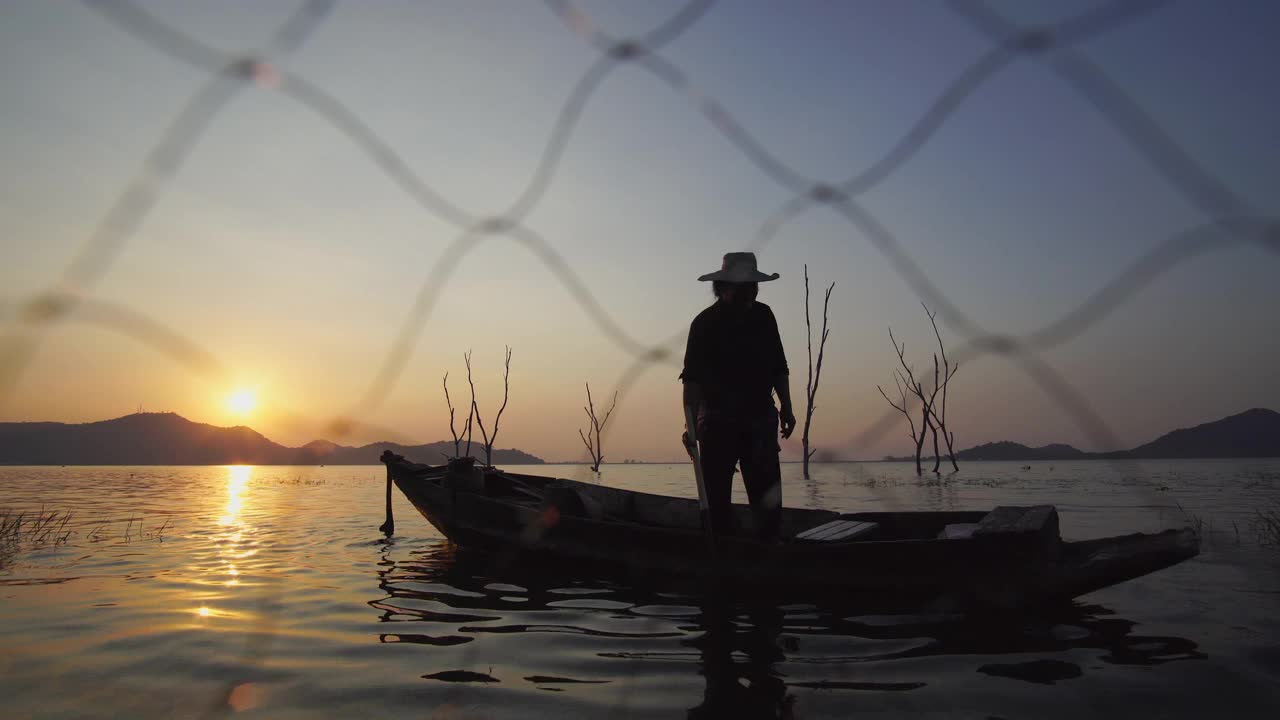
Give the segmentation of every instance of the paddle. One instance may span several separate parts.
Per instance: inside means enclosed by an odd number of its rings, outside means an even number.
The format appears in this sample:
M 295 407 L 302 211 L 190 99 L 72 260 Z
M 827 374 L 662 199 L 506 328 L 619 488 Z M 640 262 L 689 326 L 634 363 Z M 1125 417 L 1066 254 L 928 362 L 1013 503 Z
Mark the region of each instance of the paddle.
M 700 455 L 696 430 L 696 420 L 692 406 L 685 405 L 685 411 L 687 430 L 690 443 L 686 448 L 692 460 L 699 498 L 700 509 L 709 551 L 714 555 L 715 547 L 714 534 L 711 524 L 710 512 L 708 498 L 700 460 Z

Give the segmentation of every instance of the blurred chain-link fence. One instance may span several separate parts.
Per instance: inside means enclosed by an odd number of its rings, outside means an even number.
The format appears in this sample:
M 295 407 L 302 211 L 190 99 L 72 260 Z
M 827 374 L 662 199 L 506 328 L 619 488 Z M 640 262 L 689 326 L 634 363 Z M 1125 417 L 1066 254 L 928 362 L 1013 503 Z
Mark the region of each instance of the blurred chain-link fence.
M 308 111 L 342 134 L 424 211 L 456 228 L 456 236 L 426 276 L 392 346 L 384 353 L 363 394 L 326 428 L 339 438 L 361 427 L 399 438 L 399 434 L 364 423 L 395 388 L 434 308 L 445 280 L 485 237 L 501 236 L 528 249 L 569 292 L 604 338 L 634 358 L 617 383 L 622 397 L 647 368 L 675 364 L 684 329 L 653 347 L 638 340 L 604 307 L 553 243 L 525 221 L 555 183 L 585 107 L 609 75 L 626 66 L 652 75 L 671 89 L 673 101 L 688 103 L 780 191 L 779 205 L 761 223 L 750 249 L 759 250 L 774 242 L 781 229 L 811 206 L 828 206 L 850 226 L 849 242 L 869 243 L 910 289 L 965 343 L 955 358 L 960 362 L 984 355 L 1007 355 L 1068 414 L 1099 447 L 1120 447 L 1106 421 L 1083 394 L 1041 358 L 1042 351 L 1066 343 L 1114 311 L 1159 276 L 1194 257 L 1245 242 L 1280 250 L 1277 220 L 1259 213 L 1204 167 L 1098 65 L 1072 47 L 1078 42 L 1157 14 L 1167 2 L 1148 0 L 1109 3 L 1051 26 L 1018 27 L 977 1 L 953 0 L 948 8 L 990 39 L 990 48 L 960 72 L 919 118 L 870 165 L 835 180 L 807 178 L 762 143 L 728 109 L 698 87 L 681 68 L 663 57 L 663 47 L 702 20 L 712 2 L 695 0 L 648 33 L 634 38 L 613 37 L 570 2 L 551 0 L 545 4 L 574 36 L 599 51 L 563 104 L 530 180 L 503 210 L 489 214 L 471 213 L 442 194 L 351 108 L 313 80 L 289 69 L 284 62 L 330 17 L 333 1 L 306 1 L 277 28 L 264 50 L 248 53 L 226 52 L 163 22 L 142 7 L 126 2 L 88 2 L 84 4 L 166 59 L 198 69 L 206 74 L 73 258 L 47 290 L 31 298 L 11 298 L 1 307 L 10 318 L 0 346 L 0 400 L 10 394 L 51 326 L 64 322 L 90 323 L 133 337 L 200 374 L 216 378 L 226 373 L 216 354 L 201 342 L 134 310 L 94 295 L 95 288 L 159 202 L 169 182 L 230 102 L 249 88 L 272 92 Z M 1001 71 L 1017 62 L 1042 62 L 1110 124 L 1161 178 L 1203 214 L 1203 222 L 1163 241 L 1066 314 L 1018 337 L 993 333 L 950 298 L 906 250 L 892 229 L 858 199 L 891 177 L 939 132 L 962 104 Z M 848 446 L 860 448 L 880 437 L 898 420 L 892 409 L 849 439 Z
M 351 107 L 326 90 L 322 82 L 289 69 L 287 59 L 330 20 L 333 0 L 309 0 L 289 15 L 260 52 L 227 52 L 164 22 L 141 6 L 119 1 L 83 3 L 163 59 L 198 69 L 204 76 L 58 278 L 36 296 L 0 302 L 0 317 L 8 319 L 0 343 L 0 403 L 11 395 L 51 328 L 61 323 L 85 323 L 135 338 L 203 377 L 224 378 L 228 370 L 208 345 L 150 317 L 145 310 L 124 307 L 94 292 L 162 198 L 168 184 L 236 96 L 247 91 L 270 92 L 308 112 L 342 135 L 423 210 L 457 231 L 438 262 L 428 270 L 391 347 L 381 356 L 364 392 L 326 426 L 336 440 L 360 428 L 394 439 L 403 435 L 367 422 L 398 385 L 447 279 L 484 238 L 503 237 L 529 250 L 573 297 L 603 337 L 633 359 L 620 373 L 617 388 L 622 398 L 644 372 L 658 366 L 678 366 L 684 327 L 657 346 L 641 342 L 606 309 L 555 244 L 527 222 L 556 181 L 586 106 L 611 74 L 627 69 L 649 74 L 670 89 L 672 102 L 685 103 L 707 120 L 778 192 L 777 207 L 763 219 L 749 249 L 758 251 L 776 242 L 781 230 L 814 205 L 828 207 L 849 226 L 848 242 L 868 244 L 951 331 L 965 340 L 954 359 L 960 363 L 985 355 L 1006 355 L 1069 414 L 1097 447 L 1121 447 L 1106 420 L 1077 388 L 1042 359 L 1042 352 L 1071 341 L 1131 299 L 1161 275 L 1196 257 L 1248 242 L 1280 251 L 1280 223 L 1255 209 L 1205 167 L 1101 67 L 1073 46 L 1125 24 L 1143 22 L 1168 4 L 1159 0 L 1117 0 L 1051 26 L 1019 27 L 975 0 L 953 0 L 937 12 L 953 12 L 990 40 L 989 48 L 956 74 L 948 86 L 877 160 L 840 178 L 808 178 L 759 140 L 735 114 L 699 87 L 681 67 L 663 56 L 664 47 L 702 21 L 712 2 L 693 0 L 652 30 L 637 37 L 614 37 L 569 1 L 548 0 L 545 7 L 566 26 L 566 41 L 586 43 L 598 52 L 565 99 L 528 183 L 496 212 L 477 214 L 448 199 Z M 904 247 L 895 232 L 859 199 L 892 177 L 936 136 L 965 102 L 1005 69 L 1019 62 L 1043 62 L 1147 162 L 1152 173 L 1202 213 L 1202 222 L 1164 240 L 1065 314 L 1028 333 L 1015 336 L 994 333 L 950 298 Z M 851 434 L 847 445 L 864 448 L 901 420 L 889 409 L 875 421 Z

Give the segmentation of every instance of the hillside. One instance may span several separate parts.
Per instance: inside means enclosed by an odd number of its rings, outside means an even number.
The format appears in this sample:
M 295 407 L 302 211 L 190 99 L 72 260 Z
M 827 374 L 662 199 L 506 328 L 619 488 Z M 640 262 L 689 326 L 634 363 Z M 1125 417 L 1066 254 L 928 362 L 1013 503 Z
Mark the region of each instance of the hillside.
M 453 441 L 442 441 L 426 444 L 408 446 L 384 441 L 357 447 L 336 446 L 336 450 L 314 461 L 324 464 L 345 465 L 362 465 L 379 464 L 379 456 L 386 449 L 415 461 L 438 464 L 454 454 Z M 543 464 L 544 460 L 517 449 L 500 449 L 494 448 L 492 461 L 496 464 Z M 471 454 L 484 461 L 483 447 L 480 443 L 472 443 Z
M 248 427 L 219 427 L 191 421 L 174 413 L 138 413 L 116 419 L 80 424 L 41 422 L 0 423 L 0 464 L 47 465 L 193 465 L 216 464 L 376 464 L 384 448 L 421 462 L 438 463 L 453 453 L 452 441 L 409 446 L 383 442 L 356 447 L 343 446 L 324 440 L 317 440 L 296 449 L 275 443 Z M 493 461 L 498 464 L 542 464 L 541 459 L 516 449 L 495 449 Z M 484 449 L 476 443 L 472 454 L 482 455 Z
M 1086 458 L 1089 454 L 1066 444 L 1052 444 L 1039 447 L 1031 447 L 1008 441 L 1001 441 L 977 446 L 957 453 L 957 459 L 973 461 L 984 460 L 1046 461 L 1051 460 L 1069 460 Z
M 1255 408 L 1236 415 L 1188 428 L 1174 430 L 1151 442 L 1120 454 L 1124 457 L 1153 459 L 1162 458 L 1229 458 L 1280 457 L 1280 413 L 1269 409 Z
M 1280 457 L 1280 413 L 1269 409 L 1255 408 L 1242 413 L 1192 427 L 1171 431 L 1150 442 L 1132 449 L 1100 453 L 1085 452 L 1065 444 L 1052 444 L 1034 448 L 1010 441 L 1002 441 L 983 444 L 956 452 L 957 459 L 968 461 L 1058 461 L 1085 459 L 1163 459 Z M 897 461 L 915 460 L 912 456 L 888 458 Z

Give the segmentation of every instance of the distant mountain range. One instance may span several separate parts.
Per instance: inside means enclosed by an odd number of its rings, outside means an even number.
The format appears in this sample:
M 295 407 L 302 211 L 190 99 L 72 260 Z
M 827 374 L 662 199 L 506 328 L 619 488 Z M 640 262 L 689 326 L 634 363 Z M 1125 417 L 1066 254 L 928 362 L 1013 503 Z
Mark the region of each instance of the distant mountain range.
M 452 440 L 409 446 L 383 441 L 354 448 L 319 439 L 297 448 L 283 446 L 244 426 L 226 428 L 193 422 L 174 413 L 138 413 L 115 419 L 81 424 L 42 422 L 0 423 L 0 464 L 43 465 L 206 465 L 239 464 L 312 465 L 316 464 L 359 465 L 378 464 L 381 453 L 387 448 L 414 461 L 437 464 L 454 453 Z M 493 462 L 505 464 L 543 464 L 542 459 L 516 449 L 494 449 Z M 473 454 L 483 457 L 483 445 L 473 442 Z
M 1091 454 L 1066 444 L 1052 444 L 1039 447 L 1030 447 L 1009 441 L 999 441 L 956 452 L 957 460 L 1054 460 L 1087 459 Z
M 451 440 L 408 446 L 385 441 L 352 448 L 320 439 L 296 448 L 279 445 L 244 425 L 228 428 L 193 422 L 174 413 L 139 413 L 111 420 L 80 424 L 45 422 L 0 423 L 0 464 L 49 465 L 176 465 L 239 464 L 358 465 L 377 464 L 380 454 L 387 449 L 419 462 L 438 463 L 454 453 Z M 1280 457 L 1280 413 L 1267 409 L 1252 410 L 1191 428 L 1179 429 L 1130 450 L 1090 454 L 1065 444 L 1031 447 L 1008 441 L 988 443 L 957 452 L 958 460 L 1056 461 L 1086 459 L 1148 459 Z M 544 464 L 544 460 L 517 449 L 495 449 L 493 461 L 499 464 Z M 474 442 L 472 454 L 483 455 L 483 446 Z
M 1031 447 L 1008 441 L 989 443 L 956 452 L 957 459 L 968 461 L 994 460 L 1031 461 L 1056 461 L 1086 459 L 1167 459 L 1280 457 L 1280 413 L 1269 409 L 1255 408 L 1242 413 L 1190 428 L 1174 430 L 1153 441 L 1129 450 L 1095 453 L 1086 452 L 1065 444 L 1053 444 L 1040 447 Z M 900 457 L 893 460 L 911 460 L 915 458 Z

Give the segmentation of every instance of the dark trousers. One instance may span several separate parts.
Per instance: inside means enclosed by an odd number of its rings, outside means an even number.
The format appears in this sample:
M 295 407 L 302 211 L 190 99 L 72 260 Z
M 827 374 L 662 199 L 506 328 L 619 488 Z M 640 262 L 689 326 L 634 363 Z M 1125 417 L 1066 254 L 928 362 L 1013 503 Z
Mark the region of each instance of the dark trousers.
M 749 418 L 709 416 L 699 423 L 700 457 L 709 508 L 709 518 L 713 532 L 720 535 L 736 534 L 738 530 L 731 503 L 731 492 L 735 465 L 739 465 L 754 517 L 756 534 L 763 539 L 777 538 L 779 530 L 782 505 L 777 412 L 772 410 Z

